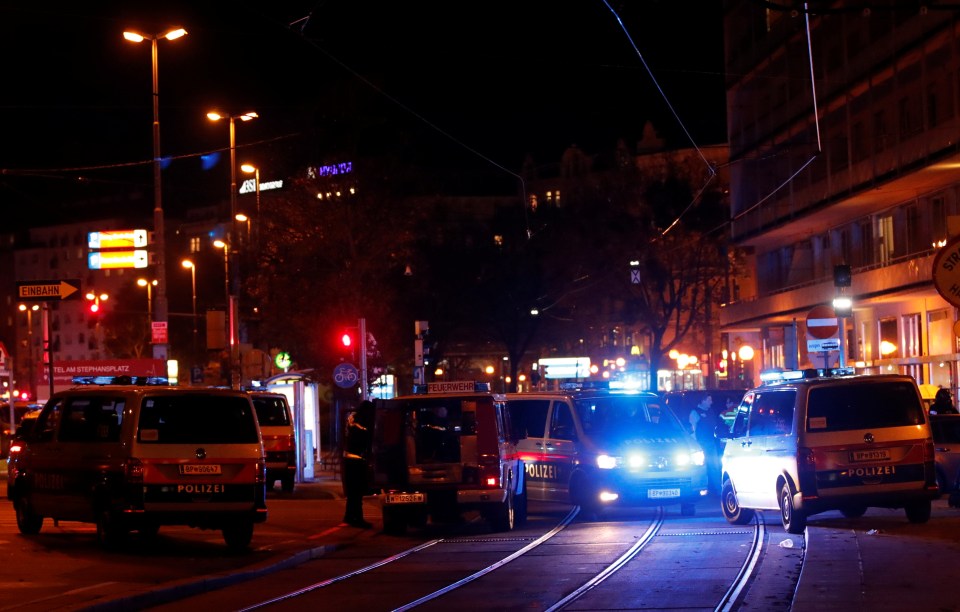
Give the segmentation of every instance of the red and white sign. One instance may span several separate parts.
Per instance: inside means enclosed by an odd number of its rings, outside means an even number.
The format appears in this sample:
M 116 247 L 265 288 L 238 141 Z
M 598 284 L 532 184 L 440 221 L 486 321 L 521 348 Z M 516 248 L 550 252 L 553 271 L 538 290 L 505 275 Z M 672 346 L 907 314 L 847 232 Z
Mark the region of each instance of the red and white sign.
M 168 325 L 166 321 L 155 321 L 151 322 L 152 340 L 151 340 L 153 344 L 168 344 Z
M 838 320 L 835 312 L 832 307 L 824 305 L 818 305 L 811 309 L 807 315 L 806 322 L 807 331 L 810 336 L 819 339 L 829 339 L 836 335 L 839 329 Z

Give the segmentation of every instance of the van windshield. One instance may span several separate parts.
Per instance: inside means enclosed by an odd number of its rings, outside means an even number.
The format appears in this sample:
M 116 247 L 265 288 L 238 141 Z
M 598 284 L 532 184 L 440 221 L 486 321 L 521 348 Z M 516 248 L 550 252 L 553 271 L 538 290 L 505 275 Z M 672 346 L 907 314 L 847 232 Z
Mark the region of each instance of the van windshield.
M 251 398 L 254 404 L 258 421 L 261 427 L 269 427 L 290 426 L 290 421 L 289 416 L 284 399 L 279 397 L 257 396 L 252 396 Z
M 823 432 L 918 425 L 924 422 L 923 409 L 915 386 L 909 382 L 889 381 L 861 381 L 854 385 L 832 385 L 811 388 L 809 392 L 807 412 L 807 430 L 811 432 Z
M 583 427 L 586 434 L 598 440 L 623 440 L 685 437 L 685 432 L 672 413 L 667 410 L 663 410 L 655 398 L 627 395 L 578 399 L 575 403 Z
M 213 444 L 258 443 L 259 436 L 251 404 L 246 397 L 203 394 L 177 394 L 148 397 L 144 398 L 138 425 L 138 440 L 143 443 L 170 444 Z

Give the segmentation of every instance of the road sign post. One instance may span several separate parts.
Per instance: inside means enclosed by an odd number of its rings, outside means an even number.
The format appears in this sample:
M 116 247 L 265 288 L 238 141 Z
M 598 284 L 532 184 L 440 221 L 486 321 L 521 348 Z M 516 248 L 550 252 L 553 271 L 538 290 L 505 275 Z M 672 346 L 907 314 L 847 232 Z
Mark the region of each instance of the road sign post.
M 837 335 L 840 329 L 836 312 L 831 306 L 823 305 L 817 305 L 809 311 L 806 318 L 806 326 L 808 338 L 807 345 L 808 353 L 819 352 L 825 369 L 829 367 L 829 355 L 831 350 L 840 350 L 840 341 Z

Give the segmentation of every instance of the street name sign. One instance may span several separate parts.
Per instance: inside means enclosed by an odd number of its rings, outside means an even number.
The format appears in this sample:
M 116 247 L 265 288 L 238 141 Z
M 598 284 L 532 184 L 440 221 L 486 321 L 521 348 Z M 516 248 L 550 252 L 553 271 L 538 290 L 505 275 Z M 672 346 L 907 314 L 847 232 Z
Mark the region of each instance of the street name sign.
M 827 339 L 836 335 L 839 328 L 837 317 L 833 308 L 825 305 L 818 305 L 811 309 L 806 318 L 806 325 L 808 334 L 816 339 Z
M 814 352 L 837 351 L 839 350 L 839 338 L 831 338 L 827 339 L 807 339 L 807 348 L 808 352 Z
M 937 251 L 933 261 L 932 277 L 935 288 L 946 301 L 955 307 L 960 307 L 960 236 L 948 240 L 946 244 Z
M 53 280 L 17 281 L 17 287 L 18 299 L 26 301 L 56 301 L 70 299 L 80 299 L 80 279 L 70 279 L 68 280 Z

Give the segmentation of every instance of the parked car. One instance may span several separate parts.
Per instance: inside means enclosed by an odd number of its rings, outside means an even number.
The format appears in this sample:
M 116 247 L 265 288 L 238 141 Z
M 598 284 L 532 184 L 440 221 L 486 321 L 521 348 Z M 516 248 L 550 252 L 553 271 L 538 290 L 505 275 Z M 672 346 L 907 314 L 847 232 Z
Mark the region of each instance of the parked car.
M 935 449 L 935 456 L 937 475 L 937 482 L 941 493 L 949 493 L 954 490 L 960 471 L 960 414 L 947 414 L 945 415 L 930 415 L 930 421 Z
M 132 530 L 146 537 L 153 537 L 162 525 L 184 525 L 221 531 L 228 548 L 245 550 L 251 541 L 255 524 L 267 520 L 263 447 L 253 406 L 247 393 L 223 389 L 117 384 L 91 384 L 52 394 L 22 442 L 8 483 L 7 494 L 14 507 L 18 529 L 27 536 L 39 533 L 46 518 L 94 523 L 98 541 L 107 548 L 120 544 Z
M 775 379 L 745 393 L 722 457 L 721 509 L 728 522 L 739 525 L 751 521 L 756 510 L 778 510 L 784 529 L 791 534 L 803 533 L 809 516 L 828 510 L 839 510 L 848 518 L 861 517 L 869 507 L 903 508 L 909 522 L 922 523 L 930 519 L 931 501 L 939 496 L 934 459 L 934 446 L 929 421 L 914 378 L 906 375 L 854 375 L 852 370 L 805 370 L 779 373 Z
M 289 404 L 285 395 L 281 393 L 252 391 L 250 395 L 255 408 L 262 436 L 266 460 L 266 484 L 268 489 L 272 489 L 276 481 L 280 480 L 282 492 L 290 492 L 294 491 L 297 468 L 296 455 L 297 451 L 296 432 Z

